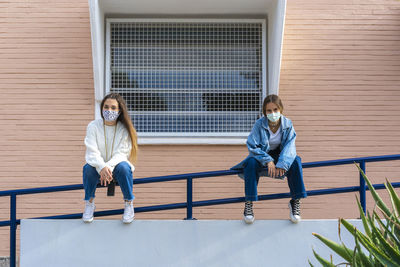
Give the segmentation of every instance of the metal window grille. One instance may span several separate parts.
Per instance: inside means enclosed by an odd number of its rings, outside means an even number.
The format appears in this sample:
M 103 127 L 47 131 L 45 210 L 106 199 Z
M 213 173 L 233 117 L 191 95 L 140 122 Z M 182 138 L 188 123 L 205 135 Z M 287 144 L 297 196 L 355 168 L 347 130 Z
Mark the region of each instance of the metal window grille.
M 196 135 L 213 134 L 248 133 L 255 121 L 259 117 L 263 93 L 262 56 L 263 43 L 262 38 L 262 23 L 184 22 L 114 22 L 110 23 L 109 42 L 110 64 L 110 91 L 120 93 L 126 100 L 131 117 L 138 132 L 151 134 L 184 133 Z

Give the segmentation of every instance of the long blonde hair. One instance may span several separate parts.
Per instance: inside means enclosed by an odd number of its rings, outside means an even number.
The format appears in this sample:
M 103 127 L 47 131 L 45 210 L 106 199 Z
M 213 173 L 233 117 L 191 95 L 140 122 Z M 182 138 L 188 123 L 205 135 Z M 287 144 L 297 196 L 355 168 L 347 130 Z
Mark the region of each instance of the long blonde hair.
M 103 99 L 100 106 L 101 112 L 101 117 L 104 119 L 102 112 L 104 104 L 107 99 L 115 99 L 118 103 L 120 114 L 117 120 L 121 122 L 125 127 L 128 130 L 132 145 L 132 148 L 130 153 L 129 160 L 131 163 L 135 163 L 137 159 L 138 146 L 137 141 L 137 133 L 132 123 L 130 116 L 129 116 L 125 100 L 123 98 L 120 94 L 116 93 L 111 93 L 107 95 L 103 98 Z

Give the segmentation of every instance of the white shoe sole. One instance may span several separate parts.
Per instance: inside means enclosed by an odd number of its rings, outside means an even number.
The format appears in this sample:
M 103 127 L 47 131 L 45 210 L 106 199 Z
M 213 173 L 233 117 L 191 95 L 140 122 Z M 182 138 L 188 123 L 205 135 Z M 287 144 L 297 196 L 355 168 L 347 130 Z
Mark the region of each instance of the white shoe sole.
M 301 221 L 301 217 L 299 215 L 297 219 L 292 213 L 292 209 L 290 203 L 290 201 L 288 205 L 290 212 L 290 221 L 293 223 L 297 223 Z
M 86 223 L 91 223 L 92 222 L 94 218 L 93 217 L 89 219 L 81 219 Z
M 298 219 L 294 218 L 291 216 L 290 221 L 293 223 L 297 223 L 301 221 L 301 218 Z
M 124 224 L 129 224 L 134 220 L 134 216 L 132 219 L 128 220 L 123 220 L 125 219 L 122 220 Z
M 245 215 L 243 219 L 246 224 L 251 224 L 255 221 L 255 217 L 251 218 L 253 219 L 246 218 Z

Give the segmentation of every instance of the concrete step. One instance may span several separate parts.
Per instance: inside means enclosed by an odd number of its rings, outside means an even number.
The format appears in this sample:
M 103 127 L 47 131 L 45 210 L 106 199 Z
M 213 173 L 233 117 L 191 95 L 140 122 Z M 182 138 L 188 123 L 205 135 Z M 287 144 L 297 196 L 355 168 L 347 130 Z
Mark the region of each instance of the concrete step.
M 21 267 L 72 266 L 169 266 L 175 267 L 186 266 L 282 266 L 286 267 L 295 266 L 308 266 L 309 259 L 313 264 L 317 263 L 312 252 L 312 247 L 321 255 L 328 259 L 332 253 L 329 249 L 313 236 L 313 232 L 321 234 L 333 240 L 338 241 L 338 220 L 304 220 L 298 224 L 294 224 L 287 220 L 257 220 L 251 225 L 246 225 L 243 221 L 233 220 L 137 220 L 127 226 L 118 220 L 103 220 L 95 219 L 91 224 L 86 224 L 79 220 L 28 220 L 21 220 L 21 242 L 20 259 Z M 352 237 L 343 227 L 342 234 L 342 240 L 351 247 L 355 245 Z M 350 220 L 357 228 L 362 229 L 362 224 L 360 220 Z M 333 256 L 334 262 L 338 263 L 343 261 L 337 256 Z

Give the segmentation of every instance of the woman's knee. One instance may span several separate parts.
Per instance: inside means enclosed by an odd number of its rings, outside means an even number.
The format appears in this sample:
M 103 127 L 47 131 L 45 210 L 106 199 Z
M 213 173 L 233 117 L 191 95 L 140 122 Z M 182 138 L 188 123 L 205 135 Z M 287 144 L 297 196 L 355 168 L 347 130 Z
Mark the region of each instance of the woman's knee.
M 259 162 L 254 158 L 253 157 L 249 157 L 246 161 L 245 166 L 245 168 L 255 168 L 259 166 Z
M 260 163 L 254 158 L 250 158 L 246 160 L 246 164 L 244 170 L 244 180 L 247 182 L 257 181 L 258 179 L 258 174 Z
M 88 164 L 86 164 L 83 168 L 83 183 L 97 183 L 97 182 L 100 177 L 100 176 L 95 168 Z
M 121 162 L 115 166 L 114 171 L 115 173 L 124 174 L 131 173 L 131 168 L 129 164 L 127 162 L 123 161 L 124 162 Z
M 86 176 L 92 176 L 96 174 L 98 175 L 96 168 L 95 168 L 92 166 L 88 164 L 85 164 L 83 167 L 83 175 Z
M 297 171 L 301 171 L 302 169 L 302 165 L 301 158 L 298 156 L 296 156 L 296 157 L 289 169 L 287 175 L 288 173 L 288 177 L 291 175 L 289 174 Z
M 296 156 L 294 161 L 293 164 L 294 165 L 296 165 L 301 166 L 302 164 L 301 157 L 297 156 Z

